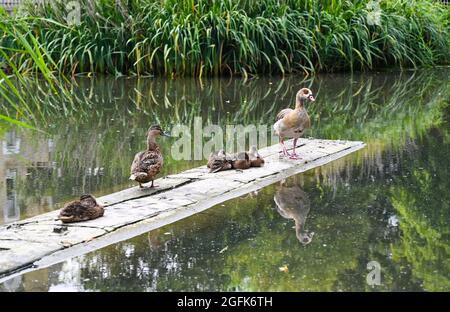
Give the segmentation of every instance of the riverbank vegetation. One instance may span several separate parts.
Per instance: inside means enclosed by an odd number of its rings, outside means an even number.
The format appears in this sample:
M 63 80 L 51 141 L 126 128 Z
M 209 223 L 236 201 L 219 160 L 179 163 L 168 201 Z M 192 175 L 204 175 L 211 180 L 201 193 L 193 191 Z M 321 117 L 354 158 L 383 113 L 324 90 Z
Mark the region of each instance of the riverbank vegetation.
M 43 55 L 55 61 L 46 63 L 51 70 L 69 74 L 85 73 L 132 74 L 162 75 L 171 77 L 192 76 L 205 76 L 307 73 L 364 70 L 370 70 L 387 67 L 412 67 L 449 63 L 449 10 L 438 1 L 422 1 L 391 0 L 379 2 L 330 0 L 326 1 L 298 0 L 247 0 L 209 1 L 203 0 L 129 1 L 94 1 L 80 0 L 80 21 L 68 25 L 66 3 L 59 1 L 46 2 L 44 6 L 30 6 L 25 10 L 29 15 L 23 18 L 19 13 L 9 18 L 4 12 L 0 24 L 0 45 L 14 65 L 23 72 L 34 69 L 40 64 L 19 48 L 22 38 L 12 28 L 36 40 L 35 44 L 29 40 L 30 46 L 37 46 L 44 51 Z

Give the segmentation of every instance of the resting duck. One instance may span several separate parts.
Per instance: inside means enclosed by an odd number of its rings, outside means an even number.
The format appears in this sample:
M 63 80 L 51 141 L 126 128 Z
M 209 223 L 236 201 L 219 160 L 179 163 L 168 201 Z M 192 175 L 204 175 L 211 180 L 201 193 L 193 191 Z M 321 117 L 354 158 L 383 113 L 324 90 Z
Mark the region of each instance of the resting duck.
M 208 168 L 210 169 L 209 172 L 212 173 L 230 169 L 232 168 L 232 164 L 230 160 L 227 157 L 224 150 L 222 148 L 221 150 L 211 153 L 208 160 L 207 167 Z
M 286 186 L 282 181 L 274 197 L 277 210 L 281 216 L 287 219 L 293 219 L 295 223 L 296 236 L 301 244 L 306 245 L 310 243 L 315 232 L 308 233 L 310 232 L 304 230 L 305 221 L 310 210 L 310 201 L 307 194 L 297 185 L 290 187 Z
M 259 167 L 263 166 L 264 162 L 265 162 L 261 155 L 259 154 L 257 149 L 256 146 L 251 146 L 251 147 L 248 153 L 251 165 L 251 167 Z
M 279 112 L 276 117 L 277 121 L 274 125 L 275 134 L 279 136 L 282 147 L 282 152 L 284 156 L 288 156 L 292 159 L 298 159 L 298 156 L 295 151 L 297 139 L 301 137 L 306 129 L 310 128 L 310 118 L 304 106 L 305 101 L 308 100 L 314 103 L 315 99 L 311 90 L 307 88 L 301 88 L 296 95 L 296 104 L 295 109 L 286 108 Z M 292 154 L 288 154 L 284 141 L 285 138 L 294 138 Z
M 211 153 L 208 160 L 207 167 L 210 168 L 210 172 L 214 173 L 220 171 L 232 169 L 243 170 L 247 169 L 251 167 L 251 163 L 249 155 L 247 152 L 242 152 L 230 155 L 227 155 L 222 149 L 217 152 Z
M 86 194 L 81 196 L 79 200 L 77 200 L 67 203 L 61 211 L 58 218 L 64 223 L 68 223 L 84 221 L 95 219 L 104 215 L 104 207 L 97 203 L 96 199 L 90 194 Z
M 161 136 L 170 136 L 163 131 L 159 125 L 154 125 L 149 128 L 147 135 L 147 150 L 137 153 L 134 158 L 133 162 L 131 166 L 131 173 L 130 180 L 133 180 L 139 183 L 139 187 L 143 189 L 142 183 L 152 182 L 150 188 L 157 187 L 154 183 L 154 178 L 160 171 L 162 167 L 163 163 L 163 157 L 161 153 L 160 149 L 156 141 L 156 137 Z
M 235 154 L 230 157 L 231 161 L 232 168 L 234 169 L 243 170 L 247 169 L 251 167 L 251 163 L 250 158 L 247 152 L 240 152 Z

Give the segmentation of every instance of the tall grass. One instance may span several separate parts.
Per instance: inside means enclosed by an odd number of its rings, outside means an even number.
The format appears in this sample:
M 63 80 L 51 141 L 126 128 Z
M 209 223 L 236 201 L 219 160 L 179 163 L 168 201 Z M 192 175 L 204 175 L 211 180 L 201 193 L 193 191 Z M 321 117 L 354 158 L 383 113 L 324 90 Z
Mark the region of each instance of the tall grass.
M 73 100 L 67 87 L 68 79 L 54 71 L 58 67 L 47 50 L 39 41 L 33 29 L 29 27 L 28 19 L 24 18 L 11 23 L 9 19 L 0 19 L 0 41 L 4 44 L 0 45 L 0 96 L 7 105 L 0 105 L 0 120 L 20 126 L 37 130 L 34 126 L 38 124 L 45 125 L 46 116 L 44 104 L 48 103 L 44 98 L 51 98 L 63 105 L 57 105 L 59 110 L 65 110 L 69 107 L 75 109 Z M 0 15 L 5 14 L 0 11 Z
M 386 0 L 381 2 L 381 17 L 379 25 L 371 25 L 367 18 L 370 11 L 366 1 L 327 0 L 323 1 L 301 0 L 180 0 L 122 0 L 118 6 L 116 1 L 93 0 L 80 0 L 82 13 L 80 24 L 68 25 L 65 19 L 67 13 L 64 2 L 54 0 L 40 7 L 29 6 L 26 11 L 34 18 L 5 17 L 3 23 L 11 27 L 19 20 L 32 29 L 41 44 L 57 63 L 51 65 L 52 69 L 67 73 L 151 74 L 170 76 L 213 76 L 239 74 L 243 75 L 329 72 L 347 70 L 367 70 L 390 66 L 412 67 L 449 63 L 449 10 L 437 1 Z M 22 58 L 19 51 L 15 51 L 14 61 L 25 69 L 29 65 L 26 57 Z M 0 45 L 15 49 L 16 39 L 4 35 Z

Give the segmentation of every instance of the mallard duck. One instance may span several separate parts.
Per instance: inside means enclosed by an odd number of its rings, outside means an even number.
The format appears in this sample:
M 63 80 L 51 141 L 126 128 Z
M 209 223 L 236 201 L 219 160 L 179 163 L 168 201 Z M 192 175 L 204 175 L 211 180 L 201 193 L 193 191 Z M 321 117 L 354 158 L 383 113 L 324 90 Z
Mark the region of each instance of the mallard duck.
M 170 136 L 163 131 L 159 125 L 154 125 L 149 128 L 147 135 L 147 150 L 137 153 L 134 158 L 133 162 L 131 166 L 131 175 L 129 179 L 138 182 L 140 188 L 143 188 L 142 183 L 152 182 L 150 188 L 157 187 L 154 183 L 154 178 L 160 171 L 163 165 L 163 157 L 161 153 L 160 149 L 156 141 L 156 137 L 161 136 Z
M 222 149 L 217 152 L 211 153 L 208 160 L 207 167 L 210 168 L 210 172 L 216 172 L 224 170 L 232 169 L 243 170 L 247 169 L 251 167 L 251 163 L 249 155 L 247 152 L 240 152 L 235 154 L 227 155 Z
M 280 111 L 276 117 L 277 121 L 274 125 L 275 134 L 279 136 L 283 155 L 293 159 L 298 159 L 298 156 L 295 151 L 297 139 L 301 137 L 306 129 L 310 128 L 310 118 L 304 106 L 305 101 L 308 100 L 314 103 L 315 99 L 311 90 L 307 88 L 302 88 L 297 92 L 295 109 L 287 108 Z M 294 138 L 292 154 L 288 154 L 284 141 L 285 138 Z
M 295 224 L 296 237 L 304 246 L 311 242 L 314 232 L 310 233 L 304 230 L 305 221 L 310 210 L 310 201 L 307 194 L 297 185 L 290 187 L 286 186 L 283 182 L 281 182 L 274 197 L 275 204 L 280 215 L 285 218 L 294 220 Z
M 232 167 L 231 161 L 227 158 L 225 151 L 222 148 L 221 150 L 211 153 L 208 160 L 207 166 L 210 170 L 209 171 L 210 173 L 214 173 L 220 171 L 231 169 Z
M 77 200 L 67 203 L 61 210 L 58 218 L 64 223 L 78 222 L 83 221 L 91 220 L 103 216 L 104 212 L 104 207 L 97 203 L 96 199 L 90 194 L 86 194 L 81 196 L 79 200 Z
M 264 162 L 265 162 L 261 155 L 259 154 L 257 149 L 256 146 L 251 146 L 251 147 L 248 153 L 251 165 L 251 167 L 259 167 L 263 166 Z
M 251 162 L 249 156 L 247 152 L 240 152 L 230 156 L 231 164 L 233 169 L 244 170 L 250 168 L 251 164 Z

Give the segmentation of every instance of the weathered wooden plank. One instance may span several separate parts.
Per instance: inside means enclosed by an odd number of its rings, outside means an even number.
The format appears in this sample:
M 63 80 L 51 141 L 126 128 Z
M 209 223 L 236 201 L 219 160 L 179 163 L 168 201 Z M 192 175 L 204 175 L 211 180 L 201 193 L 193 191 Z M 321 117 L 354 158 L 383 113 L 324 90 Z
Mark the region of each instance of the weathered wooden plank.
M 278 144 L 260 150 L 267 163 L 262 167 L 242 171 L 230 170 L 213 174 L 204 166 L 187 170 L 181 173 L 155 180 L 160 187 L 156 189 L 140 189 L 136 187 L 98 198 L 106 207 L 104 216 L 94 220 L 66 225 L 62 225 L 57 218 L 58 210 L 8 225 L 0 228 L 0 276 L 22 269 L 26 266 L 33 264 L 33 268 L 25 269 L 30 270 L 47 266 L 84 253 L 127 239 L 202 211 L 222 202 L 248 193 L 290 176 L 327 163 L 364 147 L 364 143 L 360 142 L 301 139 L 297 144 L 297 153 L 303 158 L 298 160 L 280 159 Z M 292 141 L 285 143 L 292 148 Z
M 137 186 L 132 188 L 126 189 L 122 191 L 107 195 L 98 198 L 98 200 L 106 206 L 112 205 L 117 203 L 126 201 L 132 199 L 149 196 L 153 194 L 163 192 L 167 190 L 175 188 L 190 181 L 190 179 L 179 177 L 174 178 L 170 179 L 163 178 L 155 180 L 155 184 L 159 186 L 156 188 L 142 188 L 142 189 Z M 143 184 L 144 187 L 148 187 L 152 183 Z
M 61 245 L 50 243 L 44 244 L 40 242 L 25 242 L 22 240 L 0 240 L 0 264 L 1 272 L 13 272 L 22 268 L 32 265 L 33 262 L 42 258 L 63 248 Z
M 104 217 L 88 221 L 85 223 L 91 227 L 100 228 L 110 231 L 126 225 L 131 224 L 156 215 L 165 211 L 189 205 L 195 203 L 193 200 L 181 197 L 182 196 L 175 197 L 171 197 L 170 200 L 163 200 L 155 195 L 155 198 L 137 199 L 119 203 L 105 208 L 106 210 Z
M 7 240 L 13 240 L 22 241 L 25 243 L 29 242 L 47 244 L 47 243 L 58 244 L 62 247 L 77 244 L 90 239 L 106 234 L 106 231 L 101 229 L 93 228 L 86 226 L 65 226 L 61 228 L 61 223 L 57 224 L 41 223 L 31 223 L 16 227 L 4 228 L 0 230 L 0 243 Z
M 56 226 L 61 232 L 55 232 L 55 224 L 28 223 L 21 226 L 0 229 L 0 273 L 14 270 L 41 258 L 46 255 L 64 248 L 84 242 L 105 234 L 105 230 L 86 227 L 66 227 Z

